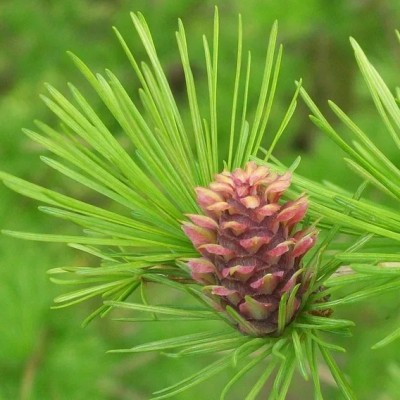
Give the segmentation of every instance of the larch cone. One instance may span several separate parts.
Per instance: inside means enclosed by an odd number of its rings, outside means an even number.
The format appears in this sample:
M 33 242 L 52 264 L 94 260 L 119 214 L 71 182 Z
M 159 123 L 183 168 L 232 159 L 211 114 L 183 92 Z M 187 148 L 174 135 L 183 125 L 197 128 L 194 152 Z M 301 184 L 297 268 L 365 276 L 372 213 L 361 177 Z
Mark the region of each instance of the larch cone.
M 288 292 L 285 320 L 285 325 L 289 324 L 295 317 L 300 307 L 302 295 L 307 287 L 307 283 L 301 261 L 304 255 L 315 243 L 317 232 L 314 227 L 297 230 L 298 223 L 302 220 L 307 210 L 308 202 L 304 195 L 293 201 L 280 202 L 281 196 L 291 183 L 291 172 L 281 175 L 271 172 L 266 166 L 258 166 L 253 162 L 248 162 L 243 170 L 239 168 L 232 172 L 225 171 L 215 176 L 215 180 L 207 188 L 201 187 L 196 188 L 198 202 L 205 215 L 188 214 L 187 217 L 192 221 L 183 223 L 183 229 L 201 256 L 188 261 L 193 279 L 204 286 L 204 290 L 221 311 L 234 310 L 245 323 L 231 320 L 242 333 L 254 336 L 273 336 L 277 334 L 279 305 L 284 294 Z

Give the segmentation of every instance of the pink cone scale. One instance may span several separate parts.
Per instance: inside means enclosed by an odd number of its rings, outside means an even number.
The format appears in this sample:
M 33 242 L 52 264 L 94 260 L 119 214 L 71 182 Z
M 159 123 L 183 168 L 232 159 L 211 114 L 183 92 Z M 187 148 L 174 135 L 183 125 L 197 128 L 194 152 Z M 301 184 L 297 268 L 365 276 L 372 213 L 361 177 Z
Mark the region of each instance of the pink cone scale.
M 239 168 L 232 172 L 225 171 L 215 176 L 215 181 L 210 184 L 208 188 L 196 187 L 197 201 L 205 215 L 187 214 L 190 221 L 183 223 L 182 228 L 202 257 L 190 259 L 187 263 L 194 280 L 204 286 L 204 291 L 214 302 L 217 309 L 223 311 L 230 307 L 241 317 L 232 321 L 242 333 L 254 336 L 277 336 L 279 307 L 283 295 L 287 292 L 288 305 L 285 318 L 286 325 L 293 321 L 300 307 L 302 294 L 306 289 L 307 284 L 302 267 L 302 258 L 316 241 L 317 231 L 312 227 L 298 229 L 297 224 L 304 218 L 308 204 L 306 196 L 286 202 L 281 201 L 281 196 L 291 183 L 291 173 L 280 175 L 270 171 L 267 167 L 249 161 L 243 170 Z

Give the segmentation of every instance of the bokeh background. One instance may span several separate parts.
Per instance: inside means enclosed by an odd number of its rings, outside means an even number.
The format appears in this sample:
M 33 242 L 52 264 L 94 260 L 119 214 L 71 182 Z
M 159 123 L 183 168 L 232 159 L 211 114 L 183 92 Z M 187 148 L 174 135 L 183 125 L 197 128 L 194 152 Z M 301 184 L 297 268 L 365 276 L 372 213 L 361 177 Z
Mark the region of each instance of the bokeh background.
M 54 118 L 39 99 L 39 94 L 45 91 L 43 83 L 48 82 L 65 92 L 68 80 L 79 86 L 100 109 L 99 101 L 94 97 L 65 52 L 71 50 L 86 61 L 93 70 L 100 71 L 110 67 L 133 92 L 138 85 L 110 26 L 116 25 L 139 57 L 143 54 L 129 17 L 129 11 L 142 11 L 151 27 L 159 53 L 181 107 L 185 107 L 184 86 L 174 34 L 178 17 L 182 18 L 186 28 L 195 75 L 201 87 L 206 81 L 201 34 L 211 35 L 214 3 L 220 6 L 221 28 L 220 102 L 229 114 L 233 84 L 232 77 L 235 60 L 238 11 L 243 15 L 245 47 L 252 50 L 254 90 L 261 75 L 269 31 L 273 20 L 279 19 L 279 40 L 284 43 L 285 51 L 276 104 L 269 129 L 274 132 L 294 91 L 294 81 L 301 77 L 306 88 L 321 108 L 330 116 L 325 100 L 333 99 L 359 123 L 398 165 L 400 158 L 380 124 L 356 66 L 348 37 L 355 37 L 391 87 L 397 85 L 400 48 L 394 33 L 400 14 L 400 2 L 393 0 L 313 0 L 305 1 L 283 0 L 246 1 L 146 0 L 0 0 L 0 168 L 29 180 L 63 190 L 67 183 L 40 163 L 39 156 L 44 151 L 29 141 L 21 131 L 22 127 L 32 128 L 34 118 L 52 122 Z M 157 354 L 121 355 L 104 354 L 108 349 L 128 347 L 153 339 L 202 328 L 198 326 L 168 326 L 123 324 L 107 319 L 95 321 L 84 330 L 80 325 L 96 302 L 61 310 L 51 310 L 52 299 L 64 290 L 49 282 L 46 270 L 53 267 L 94 263 L 92 259 L 62 245 L 22 242 L 2 236 L 0 240 L 0 399 L 60 399 L 139 400 L 149 398 L 152 391 L 172 383 L 209 362 L 207 358 L 173 360 Z M 387 348 L 373 352 L 368 348 L 398 324 L 399 299 L 397 293 L 385 298 L 374 299 L 362 306 L 344 308 L 341 316 L 352 318 L 357 322 L 353 338 L 341 341 L 349 352 L 336 358 L 348 374 L 361 400 L 395 400 L 400 398 L 400 343 L 394 343 Z M 361 181 L 348 171 L 341 161 L 341 152 L 310 124 L 306 107 L 300 103 L 294 118 L 276 151 L 278 157 L 289 164 L 298 154 L 302 156 L 301 172 L 320 181 L 327 180 L 353 190 Z M 2 186 L 0 190 L 0 224 L 3 228 L 41 232 L 65 232 L 70 228 L 41 214 L 34 203 L 15 194 Z M 177 400 L 216 399 L 223 383 L 229 372 L 176 397 Z M 312 399 L 310 387 L 298 377 L 287 399 Z M 321 373 L 328 399 L 341 399 L 328 373 L 322 368 Z M 242 382 L 230 398 L 242 400 L 244 387 L 253 381 L 249 379 Z M 82 199 L 96 201 L 73 184 L 68 190 Z M 227 129 L 228 119 L 221 119 L 219 129 Z

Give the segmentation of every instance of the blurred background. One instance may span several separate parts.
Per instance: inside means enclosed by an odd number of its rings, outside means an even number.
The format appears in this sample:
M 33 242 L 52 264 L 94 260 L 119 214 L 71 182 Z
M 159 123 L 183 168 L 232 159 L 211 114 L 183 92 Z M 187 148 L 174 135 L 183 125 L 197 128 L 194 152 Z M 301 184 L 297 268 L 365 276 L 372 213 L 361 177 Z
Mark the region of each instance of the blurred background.
M 111 28 L 114 24 L 119 29 L 139 59 L 143 53 L 130 20 L 129 11 L 141 11 L 147 19 L 174 92 L 184 110 L 185 104 L 184 85 L 174 33 L 177 28 L 177 19 L 182 18 L 186 28 L 195 75 L 200 87 L 206 84 L 201 34 L 212 35 L 213 5 L 218 4 L 221 18 L 219 97 L 222 111 L 230 112 L 237 37 L 237 13 L 243 16 L 245 48 L 252 51 L 253 90 L 261 78 L 269 31 L 274 20 L 279 19 L 279 41 L 283 42 L 285 50 L 277 98 L 269 130 L 275 131 L 295 89 L 294 81 L 302 77 L 305 87 L 323 111 L 330 115 L 326 105 L 326 99 L 333 99 L 360 124 L 398 166 L 400 159 L 377 118 L 353 56 L 348 37 L 354 36 L 392 89 L 397 85 L 400 50 L 394 31 L 400 16 L 400 3 L 395 0 L 311 0 L 302 2 L 291 0 L 272 1 L 120 0 L 1 0 L 0 6 L 0 168 L 31 181 L 63 190 L 58 176 L 41 164 L 38 157 L 44 151 L 24 137 L 21 128 L 32 128 L 34 118 L 52 123 L 54 118 L 39 99 L 39 94 L 45 92 L 43 82 L 49 82 L 65 93 L 68 81 L 80 86 L 95 106 L 101 106 L 65 53 L 69 49 L 79 56 L 95 71 L 101 72 L 108 67 L 134 92 L 137 82 Z M 198 326 L 166 326 L 121 324 L 110 319 L 98 320 L 83 330 L 80 325 L 94 305 L 90 303 L 60 310 L 51 310 L 52 299 L 65 289 L 49 283 L 46 269 L 73 264 L 89 264 L 94 261 L 62 245 L 22 242 L 2 236 L 0 245 L 0 399 L 60 399 L 139 400 L 149 398 L 152 391 L 172 383 L 210 362 L 205 357 L 177 360 L 155 354 L 133 355 L 104 354 L 108 349 L 128 347 L 153 339 L 202 328 Z M 344 309 L 340 317 L 355 318 L 354 338 L 341 341 L 349 352 L 336 358 L 348 374 L 360 399 L 393 400 L 400 398 L 400 351 L 398 342 L 378 351 L 369 351 L 370 346 L 395 327 L 399 306 L 398 294 L 368 301 L 364 306 Z M 307 108 L 301 103 L 275 154 L 288 164 L 298 155 L 302 156 L 301 172 L 311 178 L 330 181 L 354 191 L 360 181 L 340 161 L 340 151 L 309 123 Z M 34 202 L 19 196 L 0 185 L 0 224 L 2 228 L 40 232 L 67 231 L 59 223 L 39 213 Z M 229 371 L 198 388 L 176 396 L 177 400 L 215 399 L 229 375 Z M 310 387 L 298 377 L 287 399 L 311 399 Z M 341 399 L 327 371 L 321 370 L 327 399 Z M 243 399 L 242 388 L 255 382 L 248 378 L 231 396 L 235 400 Z M 221 118 L 219 129 L 228 129 L 228 119 Z M 79 187 L 71 186 L 68 192 L 80 197 Z M 250 106 L 255 103 L 256 95 L 251 98 Z

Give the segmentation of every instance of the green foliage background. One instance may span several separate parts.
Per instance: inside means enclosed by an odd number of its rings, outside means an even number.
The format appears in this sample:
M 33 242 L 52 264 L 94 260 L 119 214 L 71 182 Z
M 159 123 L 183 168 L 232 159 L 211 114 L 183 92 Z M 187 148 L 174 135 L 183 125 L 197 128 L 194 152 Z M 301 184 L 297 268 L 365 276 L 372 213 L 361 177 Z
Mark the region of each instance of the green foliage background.
M 87 0 L 3 0 L 0 5 L 0 149 L 1 169 L 37 183 L 59 188 L 84 198 L 88 193 L 75 193 L 76 189 L 44 167 L 37 158 L 44 151 L 32 144 L 21 132 L 22 127 L 32 128 L 32 120 L 37 118 L 49 122 L 54 118 L 38 99 L 38 94 L 44 91 L 42 82 L 49 82 L 63 91 L 68 80 L 79 86 L 86 85 L 64 51 L 71 50 L 79 56 L 96 72 L 110 68 L 134 94 L 137 83 L 132 78 L 130 67 L 111 30 L 112 25 L 117 26 L 132 48 L 142 53 L 131 25 L 128 11 L 142 11 L 151 27 L 160 57 L 166 67 L 176 95 L 185 108 L 184 96 L 174 33 L 178 16 L 184 20 L 196 76 L 201 85 L 206 83 L 201 40 L 201 34 L 211 32 L 214 3 L 219 6 L 221 19 L 220 70 L 220 102 L 226 101 L 226 113 L 230 111 L 232 87 L 230 77 L 223 72 L 233 70 L 235 61 L 237 13 L 243 13 L 245 45 L 253 51 L 253 76 L 261 76 L 268 35 L 273 20 L 279 19 L 281 40 L 286 47 L 271 132 L 276 127 L 294 91 L 294 80 L 302 77 L 304 86 L 321 108 L 329 115 L 325 100 L 332 99 L 359 122 L 395 163 L 399 165 L 400 157 L 382 130 L 356 66 L 348 38 L 354 36 L 391 88 L 396 85 L 400 48 L 393 33 L 400 16 L 400 3 L 388 0 L 361 0 L 328 2 L 324 0 L 296 1 L 292 0 L 236 1 L 103 0 L 94 2 Z M 199 325 L 126 325 L 107 319 L 96 321 L 83 330 L 79 325 L 94 304 L 88 304 L 57 311 L 50 310 L 52 298 L 62 291 L 49 282 L 45 272 L 49 268 L 71 264 L 84 266 L 93 260 L 61 245 L 24 242 L 2 236 L 0 245 L 0 399 L 147 399 L 152 391 L 172 383 L 209 362 L 206 358 L 174 360 L 156 354 L 130 355 L 106 355 L 105 350 L 132 346 L 149 340 L 197 330 Z M 337 358 L 348 374 L 360 399 L 397 399 L 400 391 L 400 354 L 398 342 L 378 351 L 369 351 L 370 346 L 396 327 L 399 302 L 397 293 L 385 298 L 377 298 L 363 306 L 346 307 L 341 316 L 355 320 L 354 338 L 342 339 L 348 353 Z M 317 180 L 328 180 L 354 191 L 360 180 L 348 171 L 341 159 L 341 152 L 308 122 L 308 109 L 301 103 L 275 154 L 284 162 L 291 162 L 297 154 L 302 156 L 301 173 Z M 37 212 L 32 202 L 0 186 L 0 225 L 5 228 L 42 232 L 57 232 L 60 227 L 56 222 Z M 201 390 L 201 398 L 215 399 L 221 376 L 206 383 Z M 300 378 L 287 399 L 298 399 L 298 392 L 307 397 L 308 389 Z M 329 399 L 340 399 L 327 371 L 325 379 Z M 178 400 L 199 398 L 199 388 L 180 395 Z M 220 130 L 228 129 L 228 119 L 222 120 Z M 231 399 L 242 399 L 240 388 Z

